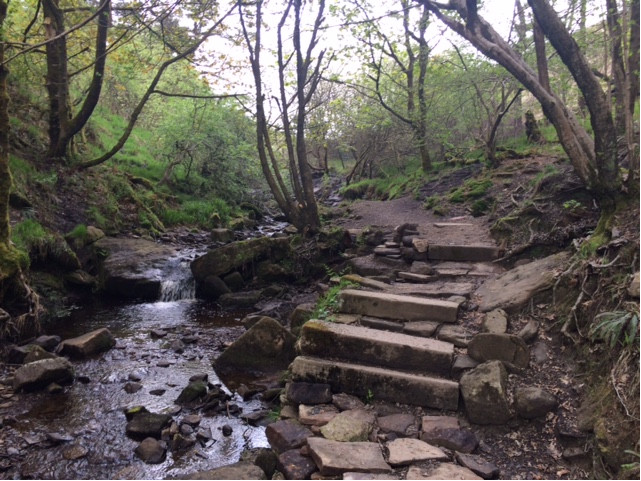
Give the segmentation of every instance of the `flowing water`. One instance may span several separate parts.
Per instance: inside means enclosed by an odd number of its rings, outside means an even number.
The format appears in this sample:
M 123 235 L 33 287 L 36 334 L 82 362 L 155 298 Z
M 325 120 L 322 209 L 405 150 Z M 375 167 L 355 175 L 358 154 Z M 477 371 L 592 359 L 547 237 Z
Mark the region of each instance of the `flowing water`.
M 13 404 L 0 414 L 13 420 L 9 428 L 5 425 L 1 431 L 5 441 L 0 440 L 0 455 L 8 449 L 7 443 L 16 444 L 12 452 L 13 466 L 0 476 L 43 479 L 161 479 L 216 467 L 236 462 L 244 449 L 268 446 L 263 428 L 250 426 L 240 418 L 224 414 L 212 417 L 202 416 L 201 427 L 211 428 L 212 440 L 201 443 L 181 454 L 169 451 L 165 463 L 147 466 L 133 454 L 138 443 L 126 437 L 124 408 L 141 405 L 153 412 L 172 412 L 178 407 L 173 403 L 193 375 L 207 373 L 211 384 L 223 384 L 211 367 L 211 359 L 221 352 L 225 343 L 237 338 L 244 330 L 240 322 L 244 312 L 224 312 L 215 304 L 193 299 L 194 284 L 189 274 L 187 255 L 168 261 L 164 276 L 162 300 L 150 303 L 128 303 L 98 302 L 74 311 L 69 317 L 48 328 L 47 333 L 69 338 L 103 327 L 109 328 L 118 341 L 115 348 L 93 359 L 73 363 L 77 380 L 60 394 L 35 393 L 14 395 Z M 232 392 L 233 400 L 245 413 L 265 409 L 259 400 L 244 401 Z M 141 379 L 142 389 L 129 395 L 124 388 L 131 374 Z M 70 440 L 57 445 L 47 440 L 50 433 L 64 435 Z M 69 459 L 69 448 L 74 445 L 87 454 L 77 459 Z M 170 344 L 179 339 L 185 343 L 183 352 L 177 352 Z M 163 338 L 153 338 L 149 331 L 163 329 L 168 334 Z M 184 409 L 173 416 L 176 421 L 195 411 Z M 222 425 L 232 426 L 233 434 L 227 437 L 222 434 Z M 162 389 L 162 395 L 150 393 Z

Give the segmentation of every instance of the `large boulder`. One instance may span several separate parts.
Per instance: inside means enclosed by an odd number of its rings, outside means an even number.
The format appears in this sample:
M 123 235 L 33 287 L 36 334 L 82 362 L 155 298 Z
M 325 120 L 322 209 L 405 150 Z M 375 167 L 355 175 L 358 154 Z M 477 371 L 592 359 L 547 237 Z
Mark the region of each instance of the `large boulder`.
M 133 439 L 142 440 L 149 437 L 160 439 L 164 427 L 168 425 L 172 418 L 167 414 L 162 414 L 152 413 L 145 410 L 136 413 L 126 425 L 126 434 Z
M 105 328 L 102 328 L 77 337 L 65 340 L 60 344 L 59 351 L 62 354 L 74 358 L 83 358 L 106 351 L 112 348 L 117 343 L 109 330 Z
M 208 252 L 192 261 L 191 268 L 193 275 L 197 282 L 202 282 L 209 276 L 222 276 L 245 265 L 267 259 L 274 261 L 281 260 L 290 254 L 290 246 L 288 238 L 275 238 L 262 237 L 243 241 L 234 242 Z
M 214 361 L 213 365 L 219 374 L 224 374 L 235 371 L 264 372 L 273 372 L 286 369 L 295 356 L 295 345 L 296 338 L 276 320 L 268 317 L 263 317 L 231 345 Z
M 507 395 L 507 382 L 508 378 L 506 369 L 500 361 L 489 361 L 464 374 L 459 382 L 467 416 L 470 422 L 478 424 L 503 424 L 513 417 Z
M 35 361 L 24 365 L 17 369 L 14 376 L 14 390 L 19 391 L 19 390 L 32 391 L 47 387 L 50 383 L 65 384 L 72 382 L 74 377 L 73 368 L 70 362 L 63 358 L 55 358 Z
M 100 269 L 100 283 L 107 292 L 117 297 L 129 299 L 157 300 L 160 294 L 161 282 L 163 278 L 161 267 L 166 264 L 168 258 L 173 256 L 177 253 L 173 248 L 142 239 L 131 239 L 104 237 L 93 244 L 95 251 L 105 258 Z

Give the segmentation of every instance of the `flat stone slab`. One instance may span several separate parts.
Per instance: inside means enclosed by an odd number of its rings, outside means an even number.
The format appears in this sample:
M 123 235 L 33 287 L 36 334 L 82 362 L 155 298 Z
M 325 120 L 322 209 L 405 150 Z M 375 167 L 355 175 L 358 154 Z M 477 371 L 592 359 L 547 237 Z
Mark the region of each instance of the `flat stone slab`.
M 404 327 L 403 323 L 396 321 L 384 319 L 368 316 L 362 316 L 360 320 L 360 325 L 365 327 L 374 329 L 390 331 L 395 332 L 402 332 Z
M 384 460 L 380 446 L 376 443 L 362 442 L 339 442 L 317 437 L 308 438 L 310 452 L 320 471 L 321 475 L 328 476 L 336 476 L 346 472 L 379 473 L 389 473 L 393 470 Z
M 467 468 L 449 463 L 443 463 L 434 468 L 425 468 L 414 466 L 409 468 L 406 479 L 419 480 L 478 480 L 483 479 Z
M 234 464 L 213 469 L 214 470 L 203 471 L 181 476 L 182 479 L 193 480 L 262 480 L 267 478 L 263 470 L 257 466 L 249 462 L 242 461 Z
M 314 358 L 303 356 L 298 356 L 291 365 L 293 379 L 310 382 L 326 382 L 330 384 L 334 392 L 344 392 L 363 397 L 367 396 L 369 390 L 378 399 L 440 409 L 456 410 L 458 408 L 459 392 L 459 383 L 439 378 L 415 375 L 393 370 Z
M 286 451 L 300 447 L 304 445 L 308 437 L 312 436 L 312 432 L 308 429 L 292 419 L 286 419 L 270 424 L 266 427 L 265 434 L 272 448 L 278 453 L 282 453 Z
M 389 285 L 383 282 L 372 279 L 355 274 L 348 274 L 341 277 L 341 279 L 347 281 L 352 282 L 371 289 L 380 290 L 384 290 L 390 287 Z
M 341 311 L 350 314 L 357 314 L 394 319 L 401 319 L 407 321 L 415 321 L 428 320 L 454 323 L 457 319 L 459 304 L 435 299 L 428 299 L 395 294 L 360 291 L 352 289 L 348 289 L 341 292 L 340 296 L 341 302 Z
M 448 460 L 448 456 L 439 448 L 431 445 L 418 439 L 406 438 L 399 438 L 387 443 L 388 454 L 389 452 L 388 461 L 392 466 L 404 466 L 424 461 L 441 461 Z
M 558 274 L 568 260 L 570 255 L 566 251 L 519 266 L 494 279 L 487 280 L 476 292 L 481 298 L 479 307 L 482 312 L 487 312 L 497 308 L 502 308 L 507 311 L 515 310 L 524 305 L 536 294 L 552 287 Z
M 418 284 L 412 283 L 399 283 L 391 285 L 387 285 L 386 290 L 394 294 L 402 295 L 428 297 L 433 296 L 448 296 L 455 295 L 468 297 L 474 291 L 476 287 L 473 283 L 460 282 L 435 281 L 430 283 L 422 283 Z
M 438 275 L 432 275 L 418 274 L 410 272 L 398 272 L 398 278 L 416 283 L 425 283 L 432 282 L 438 279 Z
M 474 245 L 438 245 L 430 244 L 428 250 L 428 258 L 434 260 L 470 261 L 491 261 L 500 257 L 500 249 L 494 246 Z
M 299 407 L 299 422 L 304 425 L 323 426 L 332 420 L 339 412 L 337 408 L 333 405 L 328 405 L 320 404 L 311 406 L 300 404 Z
M 454 345 L 446 342 L 394 332 L 387 332 L 360 326 L 346 325 L 314 320 L 310 320 L 303 326 L 298 345 L 299 350 L 303 355 L 333 358 L 356 362 L 360 364 L 382 365 L 390 369 L 400 369 L 425 373 L 429 372 L 449 376 L 454 354 Z
M 343 474 L 342 480 L 398 480 L 399 478 L 392 473 L 388 474 L 378 473 L 373 473 L 351 472 L 347 472 Z
M 437 338 L 441 340 L 452 344 L 458 347 L 467 347 L 469 343 L 472 338 L 472 334 L 467 331 L 463 326 L 457 325 L 442 325 L 438 331 Z
M 372 413 L 363 409 L 356 409 L 342 412 L 336 415 L 333 419 L 320 429 L 321 433 L 326 439 L 343 442 L 363 442 L 368 441 L 369 435 L 373 428 L 375 421 L 375 415 Z
M 424 337 L 432 337 L 436 331 L 440 324 L 436 322 L 428 321 L 414 321 L 412 322 L 406 322 L 403 327 L 403 332 L 408 335 Z
M 382 416 L 377 419 L 377 423 L 380 430 L 385 433 L 394 433 L 400 436 L 412 436 L 416 437 L 418 430 L 417 419 L 413 414 L 405 413 L 400 413 L 396 414 L 391 414 L 386 416 Z
M 467 223 L 434 223 L 433 225 L 438 228 L 442 228 L 461 227 L 471 227 L 475 224 Z

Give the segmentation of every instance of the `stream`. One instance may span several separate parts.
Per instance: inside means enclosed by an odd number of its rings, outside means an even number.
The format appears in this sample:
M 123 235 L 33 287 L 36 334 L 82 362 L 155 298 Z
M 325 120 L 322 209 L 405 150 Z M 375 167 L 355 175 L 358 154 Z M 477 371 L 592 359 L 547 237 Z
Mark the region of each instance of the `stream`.
M 267 408 L 255 397 L 245 401 L 233 391 L 241 382 L 251 386 L 251 381 L 235 378 L 224 385 L 211 366 L 212 359 L 246 330 L 240 322 L 248 311 L 224 311 L 217 304 L 194 298 L 194 284 L 188 262 L 197 252 L 189 247 L 174 258 L 168 259 L 163 272 L 163 289 L 159 301 L 143 303 L 120 303 L 113 300 L 97 299 L 72 311 L 68 317 L 47 326 L 47 334 L 70 338 L 104 327 L 108 328 L 117 340 L 115 348 L 93 359 L 73 362 L 76 380 L 59 394 L 39 393 L 4 395 L 0 409 L 0 461 L 4 461 L 0 478 L 45 479 L 162 479 L 214 468 L 236 462 L 245 449 L 269 446 L 263 428 L 251 426 L 240 416 L 227 413 L 212 415 L 177 406 L 174 402 L 193 375 L 207 374 L 210 385 L 220 385 L 232 398 L 229 403 L 237 405 L 244 415 Z M 145 464 L 133 453 L 138 443 L 125 435 L 126 420 L 123 409 L 143 405 L 151 412 L 170 413 L 178 423 L 187 414 L 199 414 L 202 418 L 199 429 L 211 432 L 211 439 L 199 439 L 194 446 L 180 453 L 168 449 L 166 460 L 161 464 Z M 133 380 L 143 385 L 137 392 L 129 393 L 124 388 Z M 224 425 L 232 430 L 231 435 L 223 435 Z

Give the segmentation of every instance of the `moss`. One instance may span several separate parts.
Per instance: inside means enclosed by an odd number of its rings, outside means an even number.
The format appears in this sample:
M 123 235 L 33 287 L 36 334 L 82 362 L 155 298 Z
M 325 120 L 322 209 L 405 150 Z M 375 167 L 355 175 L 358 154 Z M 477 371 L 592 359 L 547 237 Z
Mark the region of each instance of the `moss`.
M 28 268 L 29 262 L 29 257 L 25 252 L 14 247 L 0 242 L 0 282 L 13 276 L 20 271 Z

